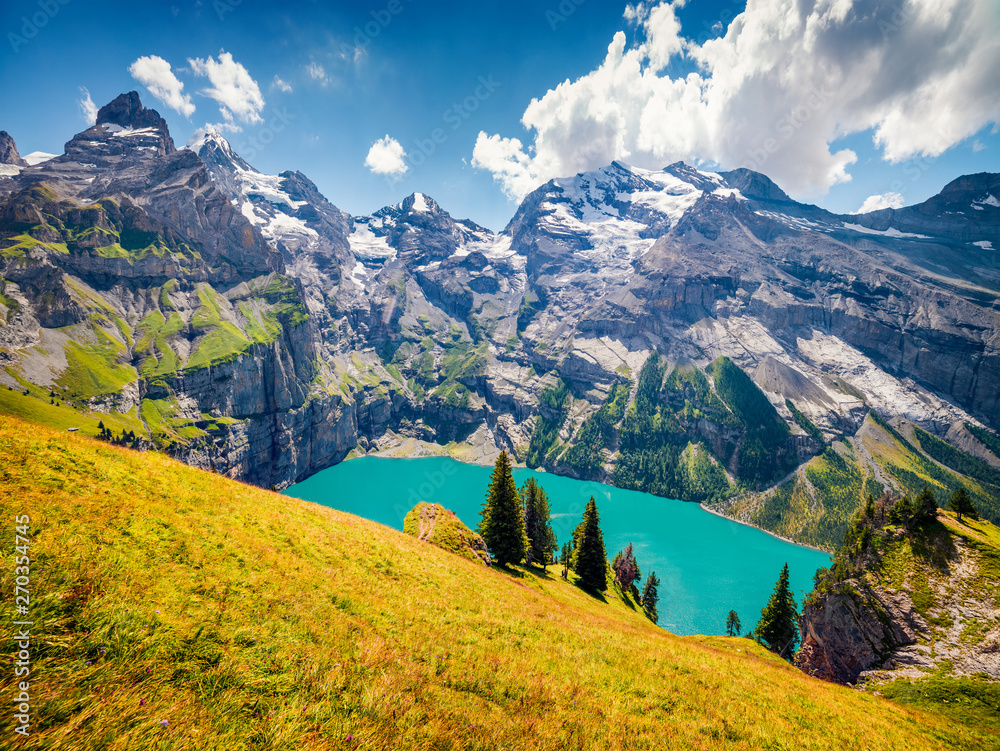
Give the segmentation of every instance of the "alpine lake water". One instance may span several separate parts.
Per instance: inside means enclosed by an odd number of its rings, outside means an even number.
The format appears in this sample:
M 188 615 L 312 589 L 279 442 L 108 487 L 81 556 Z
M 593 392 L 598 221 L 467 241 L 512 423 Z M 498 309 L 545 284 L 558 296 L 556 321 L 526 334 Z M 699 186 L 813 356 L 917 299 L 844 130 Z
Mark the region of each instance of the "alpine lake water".
M 660 579 L 659 625 L 676 634 L 723 634 L 729 609 L 737 610 L 745 633 L 753 628 L 777 581 L 783 563 L 789 563 L 790 581 L 798 606 L 811 587 L 815 570 L 831 563 L 829 554 L 789 543 L 761 531 L 706 512 L 698 504 L 662 498 L 647 494 L 515 467 L 514 476 L 519 488 L 528 477 L 535 477 L 549 498 L 553 527 L 561 548 L 581 519 L 584 508 L 591 495 L 596 499 L 608 558 L 632 543 L 643 578 L 653 570 Z M 284 490 L 285 494 L 347 512 L 402 530 L 405 514 L 420 501 L 438 503 L 454 512 L 473 530 L 479 523 L 492 467 L 465 464 L 446 457 L 400 459 L 361 457 L 340 463 Z

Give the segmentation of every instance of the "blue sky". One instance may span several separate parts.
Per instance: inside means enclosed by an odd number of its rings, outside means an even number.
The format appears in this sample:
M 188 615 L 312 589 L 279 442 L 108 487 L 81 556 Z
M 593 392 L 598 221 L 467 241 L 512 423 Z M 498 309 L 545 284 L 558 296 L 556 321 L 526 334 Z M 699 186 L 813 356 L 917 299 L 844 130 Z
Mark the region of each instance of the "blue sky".
M 89 124 L 80 103 L 84 88 L 98 108 L 123 91 L 138 90 L 144 103 L 164 115 L 179 146 L 206 123 L 226 123 L 218 98 L 229 104 L 231 144 L 262 172 L 300 169 L 335 204 L 353 214 L 369 213 L 416 190 L 429 194 L 454 215 L 498 229 L 507 223 L 525 190 L 550 177 L 599 166 L 614 157 L 645 166 L 666 166 L 676 155 L 711 168 L 741 166 L 790 110 L 788 90 L 763 93 L 744 107 L 757 136 L 734 146 L 747 127 L 726 133 L 734 115 L 711 121 L 716 105 L 691 115 L 715 140 L 648 128 L 633 95 L 641 88 L 623 78 L 636 58 L 647 83 L 679 82 L 701 69 L 705 93 L 705 63 L 676 45 L 680 37 L 697 46 L 724 33 L 745 4 L 728 0 L 694 0 L 660 9 L 594 0 L 475 2 L 260 3 L 247 0 L 159 3 L 8 2 L 0 9 L 2 128 L 12 133 L 22 154 L 37 150 L 61 153 L 64 142 Z M 843 94 L 803 115 L 795 133 L 758 166 L 795 196 L 836 211 L 854 211 L 871 195 L 896 194 L 908 204 L 924 200 L 961 173 L 1000 170 L 995 104 L 962 113 L 943 152 L 929 157 L 919 131 L 899 125 L 900 115 L 921 117 L 906 95 L 914 66 L 898 65 L 916 42 L 908 38 L 931 22 L 915 10 L 907 17 L 878 21 L 887 62 L 871 74 L 880 80 L 891 67 L 902 80 L 898 87 L 888 78 L 886 97 L 898 106 L 880 122 L 877 107 Z M 166 62 L 174 79 L 183 84 L 181 111 L 156 98 L 130 70 L 138 59 L 153 56 Z M 242 69 L 260 94 L 249 102 L 203 93 L 219 83 L 207 71 L 213 65 L 221 80 Z M 406 172 L 380 175 L 366 161 L 373 144 L 389 136 Z M 595 117 L 601 129 L 600 146 L 581 154 L 569 149 L 577 133 L 593 133 Z M 889 147 L 906 158 L 885 160 L 886 145 L 874 146 L 872 122 L 895 128 Z M 530 132 L 520 122 L 533 99 L 541 100 Z M 608 46 L 623 31 L 624 54 L 612 62 Z M 962 95 L 1000 97 L 987 81 Z M 611 70 L 619 78 L 617 88 L 601 89 L 600 79 Z M 788 48 L 785 70 L 797 70 L 796 49 Z M 993 60 L 988 43 L 979 41 L 985 60 Z M 709 61 L 721 83 L 722 65 Z M 755 49 L 775 49 L 765 38 Z M 845 148 L 856 156 L 843 166 Z M 664 97 L 662 85 L 649 98 Z

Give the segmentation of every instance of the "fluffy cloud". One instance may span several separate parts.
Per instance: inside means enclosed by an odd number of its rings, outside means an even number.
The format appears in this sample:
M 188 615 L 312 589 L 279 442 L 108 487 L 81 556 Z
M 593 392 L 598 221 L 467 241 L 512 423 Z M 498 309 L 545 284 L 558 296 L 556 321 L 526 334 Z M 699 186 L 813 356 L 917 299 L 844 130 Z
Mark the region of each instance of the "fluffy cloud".
M 532 139 L 526 148 L 519 139 L 480 133 L 473 153 L 473 165 L 490 171 L 508 194 L 516 199 L 546 180 L 602 166 L 616 159 L 655 169 L 680 159 L 730 168 L 744 166 L 764 172 L 799 197 L 819 196 L 834 184 L 850 180 L 849 167 L 857 158 L 850 149 L 831 151 L 830 145 L 841 136 L 870 130 L 885 159 L 894 162 L 918 156 L 936 156 L 989 123 L 1000 123 L 1000 99 L 996 96 L 995 71 L 1000 69 L 1000 14 L 981 0 L 756 0 L 730 24 L 725 36 L 699 44 L 684 37 L 674 10 L 681 2 L 626 7 L 625 20 L 637 26 L 637 43 L 627 47 L 625 33 L 617 32 L 600 67 L 575 81 L 566 81 L 529 104 L 521 120 Z M 680 55 L 694 66 L 694 72 L 674 79 L 662 71 Z
M 78 104 L 83 114 L 88 125 L 95 124 L 98 110 L 92 99 L 88 89 L 84 87 L 80 87 L 80 91 L 83 96 L 78 100 Z
M 407 171 L 408 167 L 405 161 L 406 153 L 398 141 L 386 134 L 385 137 L 376 141 L 371 147 L 364 163 L 373 173 L 387 175 L 401 175 Z
M 195 106 L 188 95 L 182 93 L 184 84 L 180 81 L 172 71 L 170 63 L 158 56 L 152 55 L 141 57 L 134 61 L 128 70 L 133 78 L 145 86 L 155 98 L 176 111 L 188 117 L 195 111 Z
M 889 192 L 884 194 L 869 196 L 855 213 L 860 214 L 888 208 L 901 208 L 904 204 L 904 198 L 901 194 L 893 192 Z
M 292 86 L 278 76 L 276 74 L 270 86 L 270 90 L 272 91 L 276 89 L 286 93 L 291 93 L 293 89 Z
M 259 114 L 265 103 L 257 83 L 250 75 L 243 65 L 235 61 L 230 53 L 221 52 L 217 61 L 210 57 L 204 60 L 197 58 L 187 60 L 194 75 L 207 77 L 211 86 L 199 92 L 213 99 L 220 104 L 220 111 L 226 123 L 233 123 L 235 118 L 250 123 L 260 123 L 262 119 Z

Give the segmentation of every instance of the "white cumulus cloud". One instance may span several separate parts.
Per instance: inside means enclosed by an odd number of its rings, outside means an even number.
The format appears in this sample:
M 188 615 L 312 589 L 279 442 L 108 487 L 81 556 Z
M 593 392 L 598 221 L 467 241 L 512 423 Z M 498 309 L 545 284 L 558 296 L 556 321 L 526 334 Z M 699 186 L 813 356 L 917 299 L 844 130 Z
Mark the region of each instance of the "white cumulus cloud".
M 890 208 L 894 209 L 904 207 L 904 198 L 901 194 L 894 192 L 890 192 L 883 194 L 873 195 L 866 198 L 861 207 L 854 213 L 859 214 Z
M 291 85 L 276 75 L 275 75 L 270 87 L 272 91 L 276 89 L 289 94 L 293 89 Z
M 96 121 L 98 110 L 92 99 L 88 89 L 84 87 L 79 87 L 82 97 L 78 100 L 78 104 L 83 114 L 88 125 L 93 125 Z
M 220 53 L 217 61 L 211 57 L 203 60 L 199 58 L 187 59 L 194 75 L 207 77 L 211 86 L 199 92 L 219 102 L 221 113 L 226 122 L 230 123 L 237 119 L 250 123 L 262 122 L 260 111 L 265 103 L 257 83 L 242 64 L 234 60 L 231 54 L 224 51 Z
M 195 106 L 192 102 L 190 96 L 183 94 L 184 85 L 172 71 L 170 63 L 156 55 L 142 56 L 135 60 L 129 68 L 129 72 L 135 80 L 144 85 L 155 98 L 176 111 L 188 117 L 195 111 Z
M 408 167 L 405 161 L 406 154 L 401 144 L 396 140 L 388 135 L 376 141 L 371 147 L 365 161 L 365 165 L 372 173 L 387 175 L 401 175 L 407 171 Z
M 528 104 L 521 121 L 529 136 L 518 138 L 480 132 L 474 149 L 472 165 L 489 171 L 514 199 L 549 179 L 603 166 L 617 159 L 654 170 L 679 159 L 731 168 L 743 166 L 763 172 L 799 197 L 820 196 L 835 183 L 849 181 L 856 154 L 848 149 L 831 150 L 831 144 L 847 134 L 870 131 L 885 160 L 896 162 L 917 156 L 936 156 L 1000 118 L 995 73 L 1000 67 L 1000 15 L 992 3 L 975 0 L 755 0 L 731 22 L 724 36 L 699 44 L 684 36 L 674 10 L 683 3 L 628 6 L 624 20 L 636 26 L 636 42 L 628 46 L 624 32 L 615 33 L 601 66 L 574 81 L 565 81 Z M 679 56 L 695 67 L 692 73 L 674 78 L 664 72 Z

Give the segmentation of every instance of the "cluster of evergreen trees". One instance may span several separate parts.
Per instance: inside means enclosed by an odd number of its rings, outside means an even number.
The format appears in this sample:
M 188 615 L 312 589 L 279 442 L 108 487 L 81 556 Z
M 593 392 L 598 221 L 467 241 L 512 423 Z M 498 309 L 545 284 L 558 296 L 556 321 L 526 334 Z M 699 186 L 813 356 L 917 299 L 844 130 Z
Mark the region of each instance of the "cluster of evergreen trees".
M 503 567 L 522 563 L 545 567 L 553 562 L 558 543 L 551 527 L 548 497 L 534 478 L 528 478 L 519 491 L 514 480 L 510 459 L 505 451 L 501 451 L 493 470 L 478 530 L 496 564 Z M 591 497 L 571 540 L 564 545 L 559 556 L 565 579 L 571 569 L 577 576 L 581 587 L 598 593 L 607 589 L 609 569 L 623 594 L 631 593 L 654 622 L 659 618 L 657 613 L 659 579 L 651 572 L 640 595 L 637 588 L 640 572 L 631 544 L 616 556 L 613 566 L 609 567 L 595 499 Z
M 103 421 L 99 421 L 97 439 L 111 443 L 112 445 L 125 446 L 138 450 L 143 448 L 143 439 L 135 435 L 134 431 L 128 431 L 122 430 L 121 434 L 117 435 L 105 426 Z

